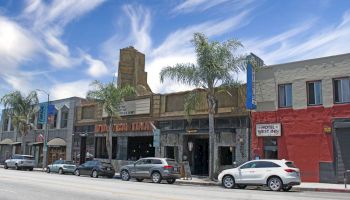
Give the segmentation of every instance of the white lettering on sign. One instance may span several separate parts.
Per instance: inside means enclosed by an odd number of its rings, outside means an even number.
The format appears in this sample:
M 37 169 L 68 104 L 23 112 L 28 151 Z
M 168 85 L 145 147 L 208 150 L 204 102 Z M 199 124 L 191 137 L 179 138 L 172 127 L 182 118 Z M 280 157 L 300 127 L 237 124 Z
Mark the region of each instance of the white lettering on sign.
M 256 136 L 260 137 L 269 136 L 281 136 L 281 124 L 279 123 L 275 123 L 271 124 L 256 124 Z
M 121 116 L 136 115 L 149 114 L 150 112 L 150 102 L 151 104 L 150 98 L 144 98 L 146 99 L 141 99 L 128 101 L 122 102 L 119 107 L 119 115 Z M 104 109 L 103 113 L 103 117 L 107 117 L 107 114 Z

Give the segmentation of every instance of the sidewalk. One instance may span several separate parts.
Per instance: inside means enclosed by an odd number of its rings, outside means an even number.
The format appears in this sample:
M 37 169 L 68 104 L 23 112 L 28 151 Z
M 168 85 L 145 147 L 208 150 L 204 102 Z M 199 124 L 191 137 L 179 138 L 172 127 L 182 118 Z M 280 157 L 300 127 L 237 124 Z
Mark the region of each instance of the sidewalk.
M 350 193 L 350 184 L 347 185 L 347 189 L 346 190 L 344 184 L 337 184 L 319 183 L 303 182 L 302 184 L 298 186 L 294 186 L 292 190 L 295 191 L 304 191 L 325 192 L 341 192 Z M 182 185 L 192 185 L 211 186 L 220 186 L 220 183 L 216 181 L 212 181 L 207 178 L 204 178 L 192 177 L 192 179 L 185 180 L 183 179 L 179 179 L 175 182 Z M 34 168 L 33 171 L 43 172 L 43 168 Z M 260 189 L 262 187 L 252 186 L 247 188 L 249 189 L 254 189 L 258 188 Z M 120 174 L 116 173 L 114 178 L 119 179 L 120 178 Z M 0 168 L 3 168 L 3 165 L 0 165 Z
M 294 186 L 292 190 L 295 191 L 305 191 L 326 192 L 343 192 L 350 193 L 350 184 L 347 185 L 347 189 L 346 190 L 344 184 L 338 184 L 318 183 L 305 182 L 298 186 Z M 218 186 L 221 184 L 217 182 L 209 180 L 208 178 L 199 178 L 193 177 L 192 180 L 187 180 L 181 179 L 177 180 L 177 183 L 182 184 L 198 185 L 211 186 Z M 252 186 L 247 188 L 251 189 L 255 189 L 259 187 L 256 186 Z

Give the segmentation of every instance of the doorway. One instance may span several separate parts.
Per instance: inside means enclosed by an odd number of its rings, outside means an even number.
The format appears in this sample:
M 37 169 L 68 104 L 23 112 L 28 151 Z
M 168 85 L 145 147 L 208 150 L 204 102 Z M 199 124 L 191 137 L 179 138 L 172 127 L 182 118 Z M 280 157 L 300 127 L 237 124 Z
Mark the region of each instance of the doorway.
M 208 176 L 209 156 L 209 140 L 207 139 L 195 139 L 193 143 L 193 162 L 194 166 L 193 170 L 193 174 L 198 175 Z

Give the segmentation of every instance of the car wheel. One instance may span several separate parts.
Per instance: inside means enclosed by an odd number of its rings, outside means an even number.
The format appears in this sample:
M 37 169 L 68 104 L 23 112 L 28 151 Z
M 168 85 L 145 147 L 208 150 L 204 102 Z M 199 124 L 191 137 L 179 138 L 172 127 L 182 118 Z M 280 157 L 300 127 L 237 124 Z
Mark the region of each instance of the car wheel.
M 130 179 L 130 175 L 128 171 L 126 170 L 122 170 L 121 173 L 121 179 L 124 181 L 128 181 Z
M 76 176 L 80 176 L 80 170 L 78 169 L 77 170 L 76 169 L 74 173 Z
M 144 180 L 140 178 L 136 178 L 137 183 L 138 182 L 142 182 Z
M 18 170 L 20 169 L 18 165 L 16 163 L 15 165 L 15 169 Z
M 92 173 L 92 177 L 94 178 L 98 178 L 98 172 L 95 170 L 93 170 Z
M 222 181 L 222 185 L 226 188 L 230 189 L 234 188 L 235 184 L 235 182 L 234 178 L 230 175 L 227 175 L 223 177 Z
M 152 182 L 156 183 L 160 183 L 162 179 L 161 174 L 158 172 L 153 172 L 151 176 L 152 180 Z
M 62 168 L 60 168 L 58 172 L 58 174 L 64 174 L 64 172 Z
M 51 168 L 47 168 L 46 172 L 49 173 L 51 172 L 50 169 Z
M 282 187 L 283 184 L 280 178 L 278 177 L 271 177 L 268 181 L 268 187 L 273 191 L 279 191 Z
M 4 169 L 8 169 L 8 167 L 6 163 L 4 165 Z
M 174 184 L 176 180 L 177 179 L 167 179 L 167 183 L 170 184 Z
M 239 189 L 244 189 L 248 186 L 246 185 L 241 185 L 241 184 L 237 186 Z
M 286 186 L 281 189 L 286 192 L 287 192 L 291 190 L 292 188 L 292 186 Z

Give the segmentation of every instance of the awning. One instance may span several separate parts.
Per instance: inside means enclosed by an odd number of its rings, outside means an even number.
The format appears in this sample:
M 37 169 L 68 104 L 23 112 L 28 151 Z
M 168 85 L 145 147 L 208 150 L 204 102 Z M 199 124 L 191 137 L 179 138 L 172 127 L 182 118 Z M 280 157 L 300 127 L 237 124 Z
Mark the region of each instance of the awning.
M 42 142 L 31 142 L 33 143 L 28 143 L 28 145 L 39 145 L 44 143 Z
M 63 139 L 59 138 L 55 138 L 51 140 L 46 144 L 49 146 L 66 146 L 66 143 Z
M 21 142 L 15 142 L 11 143 L 11 145 L 17 145 L 23 143 Z
M 14 142 L 12 140 L 7 138 L 7 139 L 2 140 L 0 143 L 0 145 L 10 145 Z

